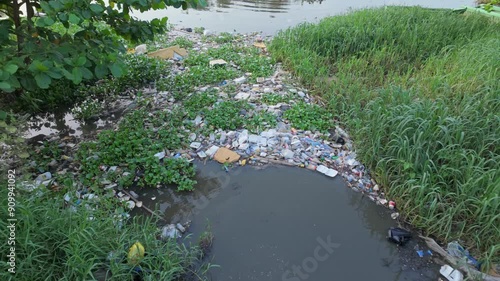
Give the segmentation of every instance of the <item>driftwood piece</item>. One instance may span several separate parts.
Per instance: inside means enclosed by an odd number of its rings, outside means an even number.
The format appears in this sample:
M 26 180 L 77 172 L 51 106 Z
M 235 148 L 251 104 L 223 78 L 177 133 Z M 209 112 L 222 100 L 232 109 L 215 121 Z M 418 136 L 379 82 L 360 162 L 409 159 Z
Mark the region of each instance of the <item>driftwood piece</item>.
M 422 236 L 420 236 L 426 243 L 428 247 L 445 258 L 446 260 L 454 266 L 457 266 L 460 270 L 464 272 L 469 276 L 476 278 L 479 277 L 484 281 L 500 281 L 500 277 L 492 276 L 481 272 L 469 265 L 465 264 L 458 259 L 452 256 L 440 246 L 431 238 Z M 477 279 L 472 279 L 475 280 Z

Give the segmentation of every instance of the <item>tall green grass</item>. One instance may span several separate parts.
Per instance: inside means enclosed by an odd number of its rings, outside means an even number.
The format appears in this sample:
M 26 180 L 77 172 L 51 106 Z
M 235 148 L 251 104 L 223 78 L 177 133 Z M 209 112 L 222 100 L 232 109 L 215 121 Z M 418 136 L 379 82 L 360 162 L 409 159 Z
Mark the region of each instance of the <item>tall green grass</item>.
M 358 11 L 341 16 L 324 19 L 319 24 L 305 24 L 280 32 L 269 46 L 273 56 L 294 72 L 301 81 L 327 100 L 329 109 L 345 123 L 354 139 L 361 160 L 371 168 L 375 176 L 386 188 L 386 192 L 397 201 L 398 206 L 410 222 L 445 241 L 459 239 L 479 257 L 499 263 L 500 225 L 500 81 L 499 68 L 500 24 L 484 16 L 468 14 L 461 15 L 445 10 L 433 10 L 415 7 L 388 7 Z
M 173 241 L 161 241 L 157 239 L 159 231 L 153 218 L 136 217 L 131 221 L 120 224 L 114 214 L 109 212 L 105 198 L 101 197 L 99 208 L 91 213 L 82 202 L 76 209 L 63 207 L 64 198 L 50 194 L 46 194 L 39 197 L 18 195 L 16 205 L 16 274 L 12 274 L 7 271 L 9 265 L 3 261 L 0 265 L 0 280 L 133 280 L 139 267 L 142 271 L 142 280 L 175 280 L 192 273 L 190 267 L 201 253 L 199 248 L 187 249 Z M 127 263 L 127 251 L 137 240 L 145 246 L 146 257 L 135 268 Z M 0 193 L 0 204 L 5 207 L 0 208 L 0 232 L 3 237 L 8 237 L 6 224 L 7 212 L 7 196 L 6 187 L 2 186 Z M 6 255 L 10 246 L 4 241 L 0 246 L 0 251 Z

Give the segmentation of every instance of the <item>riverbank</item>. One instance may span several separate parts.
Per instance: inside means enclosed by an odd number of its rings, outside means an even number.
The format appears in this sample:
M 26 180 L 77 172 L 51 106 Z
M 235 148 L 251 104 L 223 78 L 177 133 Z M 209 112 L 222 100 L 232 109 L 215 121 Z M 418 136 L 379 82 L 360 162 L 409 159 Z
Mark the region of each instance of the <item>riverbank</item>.
M 95 84 L 78 87 L 78 97 L 87 89 L 87 95 L 70 110 L 73 117 L 82 119 L 82 123 L 91 123 L 116 111 L 123 117 L 106 129 L 78 137 L 67 131 L 37 136 L 30 141 L 31 145 L 17 158 L 20 175 L 21 190 L 30 198 L 41 192 L 43 201 L 53 196 L 66 208 L 56 209 L 62 220 L 71 219 L 71 210 L 81 211 L 83 216 L 91 216 L 99 222 L 97 228 L 113 224 L 108 220 L 99 220 L 108 212 L 116 225 L 127 226 L 128 214 L 133 208 L 144 208 L 141 199 L 128 195 L 126 189 L 132 186 L 162 189 L 174 184 L 179 192 L 188 192 L 193 189 L 196 168 L 191 162 L 196 159 L 204 161 L 212 158 L 220 162 L 229 174 L 236 166 L 278 164 L 316 171 L 328 177 L 344 176 L 353 190 L 366 193 L 379 204 L 388 206 L 389 202 L 370 177 L 369 171 L 357 161 L 350 137 L 305 89 L 300 88 L 291 77 L 270 59 L 266 46 L 268 42 L 258 34 L 246 35 L 225 34 L 213 35 L 197 28 L 197 32 L 173 29 L 167 36 L 161 36 L 154 42 L 136 48 L 125 58 L 131 70 L 122 78 L 102 80 Z M 185 49 L 184 57 L 168 59 L 151 58 L 144 54 L 144 48 L 149 53 L 168 46 Z M 61 269 L 47 272 L 48 276 L 73 275 L 83 278 L 88 272 L 66 272 Z M 24 252 L 19 254 L 20 261 L 33 254 L 27 246 Z M 90 248 L 96 250 L 94 258 L 98 259 L 107 248 L 97 250 L 95 246 Z M 161 228 L 151 232 L 146 241 L 162 233 Z M 56 89 L 45 94 L 57 96 L 63 91 Z M 121 272 L 114 271 L 111 265 L 111 276 L 121 276 Z M 28 228 L 19 234 L 29 236 L 32 229 Z M 97 266 L 90 261 L 81 265 L 92 267 Z M 177 274 L 187 273 L 181 266 Z M 157 248 L 147 243 L 146 249 Z M 70 257 L 64 254 L 60 260 Z
M 414 225 L 445 241 L 460 239 L 480 258 L 495 263 L 499 262 L 498 238 L 500 234 L 498 212 L 499 208 L 500 174 L 497 168 L 500 158 L 498 147 L 500 136 L 498 115 L 500 86 L 498 79 L 499 62 L 496 53 L 499 42 L 498 22 L 475 14 L 459 15 L 447 10 L 436 11 L 419 8 L 404 8 L 388 7 L 384 9 L 364 10 L 344 16 L 324 19 L 318 25 L 306 24 L 278 33 L 271 46 L 273 56 L 294 72 L 300 80 L 311 88 L 328 103 L 328 108 L 344 122 L 354 138 L 360 160 L 375 172 L 375 177 L 403 209 L 405 217 Z
M 353 190 L 364 193 L 378 204 L 389 206 L 390 198 L 396 198 L 393 213 L 396 218 L 402 210 L 409 219 L 415 210 L 415 199 L 396 194 L 387 199 L 385 194 L 402 181 L 391 172 L 375 165 L 378 158 L 367 159 L 367 139 L 372 143 L 379 130 L 370 131 L 362 124 L 374 116 L 361 111 L 374 105 L 368 104 L 369 91 L 364 91 L 363 84 L 339 75 L 324 77 L 327 72 L 323 58 L 312 49 L 301 49 L 297 46 L 333 46 L 356 47 L 358 42 L 321 42 L 329 37 L 324 34 L 315 34 L 311 41 L 287 43 L 286 32 L 279 35 L 271 44 L 273 56 L 284 61 L 287 67 L 291 67 L 311 90 L 299 85 L 294 78 L 271 59 L 267 50 L 270 40 L 259 35 L 211 34 L 200 29 L 190 30 L 173 30 L 169 34 L 132 51 L 140 54 L 128 54 L 129 73 L 122 78 L 101 80 L 97 83 L 80 87 L 79 92 L 83 98 L 72 111 L 74 116 L 92 123 L 95 119 L 108 117 L 111 109 L 123 107 L 123 117 L 108 128 L 83 137 L 76 137 L 69 132 L 37 138 L 42 141 L 30 149 L 25 173 L 19 177 L 31 184 L 38 176 L 38 188 L 56 196 L 61 203 L 89 213 L 84 214 L 94 216 L 96 197 L 109 206 L 108 212 L 124 220 L 131 209 L 142 208 L 141 198 L 133 198 L 122 191 L 132 186 L 164 189 L 173 184 L 181 192 L 186 193 L 193 189 L 196 167 L 191 163 L 195 160 L 219 159 L 222 168 L 230 174 L 240 166 L 251 165 L 282 164 L 316 171 L 328 177 L 342 176 Z M 492 68 L 487 55 L 473 56 L 485 65 L 473 81 L 479 85 L 497 86 L 488 75 Z M 149 58 L 143 51 L 150 53 L 170 45 L 186 49 L 170 59 Z M 384 69 L 373 66 L 386 58 L 382 56 L 367 63 L 351 64 L 352 70 L 373 70 L 373 75 L 384 73 Z M 420 170 L 406 159 L 398 173 L 406 177 L 418 178 Z M 496 251 L 494 247 L 484 251 L 471 243 L 467 244 L 479 258 L 494 261 Z M 404 73 L 405 64 L 399 64 L 399 60 L 420 65 L 422 61 L 411 61 L 412 57 L 394 56 L 392 62 L 398 65 L 398 74 Z M 353 101 L 342 95 L 350 93 L 353 100 L 357 89 L 366 96 L 355 98 L 360 105 L 359 111 L 350 111 Z M 494 237 L 479 240 L 480 247 L 487 247 L 496 235 L 493 223 L 492 228 L 481 231 Z M 391 100 L 387 89 L 387 100 L 403 104 L 395 107 L 410 112 L 411 106 L 403 107 L 410 99 Z M 482 20 L 472 18 L 474 30 L 488 27 Z M 347 86 L 335 95 L 328 95 L 334 84 Z M 451 84 L 470 76 L 468 72 L 452 78 Z M 383 80 L 365 79 L 371 85 L 384 85 Z M 463 58 L 460 53 L 450 52 L 444 58 Z M 466 233 L 461 236 L 438 236 L 444 239 L 467 238 Z M 433 66 L 442 66 L 449 61 L 436 59 Z M 145 240 L 160 234 L 160 229 L 147 228 L 154 234 Z M 492 111 L 497 105 L 494 101 L 484 105 Z M 421 42 L 416 40 L 413 51 L 418 53 Z M 391 139 L 385 135 L 377 147 L 381 146 Z M 493 220 L 486 204 L 486 219 Z M 417 22 L 425 14 L 409 17 Z M 128 247 L 131 243 L 120 241 L 120 247 Z M 85 278 L 89 271 L 81 271 L 78 276 Z M 431 52 L 437 46 L 426 46 L 425 50 Z M 63 93 L 62 88 L 54 89 L 53 94 Z M 105 256 L 101 251 L 97 251 L 96 258 Z M 471 84 L 459 83 L 466 90 Z M 82 267 L 93 267 L 90 263 L 82 263 Z M 493 179 L 498 179 L 494 171 L 490 174 Z M 345 75 L 355 72 L 349 70 L 341 73 Z M 334 54 L 324 49 L 321 54 Z M 104 220 L 104 224 L 111 226 L 112 222 Z M 491 98 L 486 90 L 484 99 Z M 477 121 L 478 129 L 485 124 Z M 171 262 L 170 257 L 160 262 Z M 488 197 L 494 208 L 495 201 Z M 372 169 L 361 164 L 366 162 Z M 421 80 L 411 80 L 416 84 Z M 439 102 L 438 96 L 432 96 Z

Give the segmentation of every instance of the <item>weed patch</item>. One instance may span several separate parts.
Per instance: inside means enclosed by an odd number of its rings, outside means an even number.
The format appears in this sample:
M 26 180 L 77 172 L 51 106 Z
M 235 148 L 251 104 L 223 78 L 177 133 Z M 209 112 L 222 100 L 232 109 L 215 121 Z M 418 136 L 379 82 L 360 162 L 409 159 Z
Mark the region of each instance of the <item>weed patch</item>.
M 189 98 L 185 100 L 183 104 L 189 118 L 194 118 L 198 115 L 203 113 L 204 109 L 205 109 L 213 105 L 217 101 L 217 97 L 215 91 L 209 91 L 201 93 L 196 93 L 192 94 Z
M 332 119 L 333 115 L 327 110 L 317 105 L 313 104 L 308 104 L 304 102 L 299 102 L 292 106 L 290 110 L 285 111 L 283 117 L 289 120 L 294 127 L 301 130 L 310 130 L 314 131 L 316 130 L 324 132 L 332 128 Z
M 275 105 L 279 103 L 289 103 L 293 100 L 292 96 L 288 94 L 283 95 L 272 93 L 268 93 L 270 94 L 263 94 L 262 99 L 261 99 L 263 103 L 270 105 Z
M 46 192 L 41 195 L 25 194 L 17 196 L 16 211 L 22 214 L 22 219 L 16 223 L 16 265 L 18 280 L 80 280 L 99 279 L 106 275 L 106 280 L 132 280 L 136 274 L 133 269 L 134 265 L 129 264 L 127 260 L 127 251 L 136 241 L 144 245 L 146 254 L 136 265 L 142 269 L 141 275 L 144 280 L 173 280 L 180 279 L 188 273 L 189 268 L 202 253 L 198 246 L 187 249 L 177 244 L 175 240 L 163 241 L 156 240 L 159 233 L 155 219 L 137 217 L 127 222 L 120 223 L 118 218 L 120 210 L 114 211 L 112 200 L 102 195 L 99 202 L 99 207 L 91 211 L 92 204 L 88 202 L 88 209 L 81 205 L 77 207 L 65 207 L 60 204 L 65 201 L 60 194 Z M 7 271 L 8 264 L 2 262 L 0 276 L 1 280 L 9 280 L 12 274 Z M 0 200 L 2 204 L 7 204 L 7 188 L 2 186 Z M 8 217 L 7 208 L 1 208 L 0 213 L 1 217 Z M 10 246 L 3 242 L 0 249 L 8 253 Z M 8 226 L 4 219 L 0 224 L 4 230 Z
M 499 262 L 496 237 L 500 236 L 498 212 L 500 208 L 498 197 L 500 173 L 497 167 L 500 162 L 499 141 L 500 137 L 499 100 L 500 84 L 497 77 L 500 63 L 497 58 L 500 30 L 498 22 L 476 14 L 456 14 L 450 11 L 426 9 L 415 7 L 388 7 L 379 9 L 368 9 L 341 16 L 323 19 L 319 24 L 303 24 L 279 33 L 269 46 L 274 58 L 281 61 L 317 93 L 329 102 L 328 111 L 337 113 L 347 125 L 354 139 L 359 157 L 374 173 L 377 180 L 387 187 L 387 193 L 394 198 L 411 223 L 446 241 L 460 239 L 479 257 L 488 262 Z M 284 114 L 297 127 L 304 128 L 310 110 L 295 106 Z
M 245 128 L 246 128 L 251 132 L 255 133 L 259 133 L 265 130 L 270 128 L 274 128 L 277 124 L 276 116 L 271 113 L 262 111 L 255 114 L 250 118 L 245 121 Z
M 184 159 L 175 159 L 165 158 L 161 160 L 153 155 L 166 149 L 176 149 L 184 145 L 183 141 L 187 136 L 182 127 L 182 117 L 180 113 L 158 112 L 151 116 L 144 110 L 139 110 L 125 117 L 118 131 L 106 130 L 100 133 L 96 142 L 82 144 L 78 152 L 78 158 L 82 165 L 82 183 L 94 186 L 99 186 L 98 180 L 103 177 L 103 172 L 99 169 L 99 165 L 114 166 L 124 166 L 129 173 L 142 175 L 137 183 L 142 186 L 154 186 L 166 184 L 176 184 L 178 190 L 192 190 L 195 183 L 193 179 L 195 172 L 195 167 Z M 132 183 L 126 178 L 120 181 L 127 187 Z
M 213 127 L 214 129 L 233 130 L 240 128 L 245 124 L 245 117 L 243 111 L 250 109 L 247 103 L 239 101 L 224 101 L 215 105 L 212 110 L 205 111 L 205 117 L 208 125 Z

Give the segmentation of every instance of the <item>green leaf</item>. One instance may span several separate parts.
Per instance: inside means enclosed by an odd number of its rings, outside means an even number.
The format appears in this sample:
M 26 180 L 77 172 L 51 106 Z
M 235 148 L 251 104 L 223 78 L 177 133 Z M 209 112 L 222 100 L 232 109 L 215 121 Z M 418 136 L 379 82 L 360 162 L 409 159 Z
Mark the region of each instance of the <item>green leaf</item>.
M 113 76 L 117 77 L 121 77 L 123 75 L 123 71 L 121 67 L 116 63 L 115 63 L 111 65 L 110 64 L 109 68 Z
M 106 65 L 97 65 L 95 68 L 95 74 L 98 79 L 102 79 L 103 78 L 109 73 Z
M 151 24 L 155 26 L 159 26 L 160 24 L 160 20 L 156 18 L 152 20 L 151 23 Z
M 30 77 L 24 76 L 22 77 L 20 77 L 20 81 L 23 88 L 29 91 L 33 91 L 36 90 L 37 86 L 36 82 Z
M 53 19 L 50 17 L 44 17 L 43 20 L 44 18 L 44 22 L 45 26 L 51 26 L 55 23 L 54 19 Z
M 31 65 L 30 65 L 28 69 L 32 72 L 45 72 L 49 70 L 49 69 L 46 64 L 43 63 L 38 60 L 34 60 Z
M 87 60 L 85 56 L 80 56 L 76 61 L 75 66 L 81 66 L 85 65 L 85 64 Z
M 13 64 L 9 64 L 4 67 L 4 69 L 5 71 L 11 74 L 13 74 L 18 70 L 18 66 Z
M 0 82 L 0 90 L 7 91 L 8 91 L 12 90 L 12 88 L 10 84 L 6 82 Z
M 92 4 L 91 3 L 90 8 L 94 13 L 100 13 L 104 11 L 104 9 L 101 5 L 97 4 Z
M 49 1 L 49 5 L 55 10 L 59 10 L 63 8 L 63 4 L 62 4 L 58 1 Z
M 68 21 L 68 15 L 65 13 L 60 13 L 58 16 L 61 21 L 66 22 Z
M 10 77 L 8 81 L 10 84 L 10 85 L 13 89 L 17 88 L 21 88 L 19 87 L 21 86 L 17 77 L 13 75 L 13 76 Z
M 85 11 L 82 11 L 82 16 L 86 19 L 90 19 L 92 16 L 91 12 L 87 10 L 83 10 Z
M 7 116 L 7 112 L 6 111 L 0 110 L 0 120 L 6 120 Z
M 405 162 L 403 166 L 403 170 L 405 170 L 409 169 L 412 165 L 410 163 L 406 162 Z
M 69 16 L 69 22 L 70 22 L 74 24 L 79 24 L 80 22 L 80 18 L 74 14 L 72 12 Z
M 69 80 L 73 80 L 73 76 L 70 72 L 65 69 L 61 69 L 62 72 L 65 78 Z
M 89 79 L 93 78 L 93 74 L 90 70 L 85 67 L 80 67 L 80 71 L 81 70 L 83 74 L 83 78 L 88 79 Z
M 1 120 L 0 123 L 0 127 L 3 128 L 7 127 L 7 125 L 5 121 Z M 7 113 L 5 111 L 2 112 Z
M 63 77 L 63 76 L 60 72 L 55 69 L 50 69 L 47 73 L 51 78 L 55 79 L 59 79 Z
M 51 7 L 48 5 L 50 4 L 44 1 L 42 1 L 41 3 L 40 1 L 40 6 L 43 12 L 44 12 L 48 13 L 52 11 Z
M 79 67 L 75 67 L 74 69 L 73 67 L 72 74 L 73 78 L 72 80 L 74 84 L 78 84 L 82 81 L 83 77 L 83 74 Z
M 49 88 L 49 86 L 51 82 L 51 77 L 44 73 L 40 73 L 36 75 L 35 74 L 35 79 L 37 86 L 41 88 L 41 89 L 45 89 Z
M 36 26 L 41 27 L 45 27 L 45 20 L 44 22 L 43 18 L 38 18 L 37 20 L 36 18 L 35 24 Z

